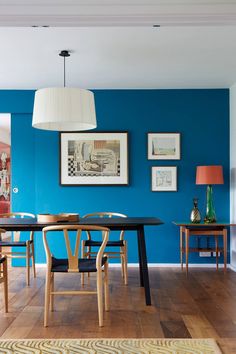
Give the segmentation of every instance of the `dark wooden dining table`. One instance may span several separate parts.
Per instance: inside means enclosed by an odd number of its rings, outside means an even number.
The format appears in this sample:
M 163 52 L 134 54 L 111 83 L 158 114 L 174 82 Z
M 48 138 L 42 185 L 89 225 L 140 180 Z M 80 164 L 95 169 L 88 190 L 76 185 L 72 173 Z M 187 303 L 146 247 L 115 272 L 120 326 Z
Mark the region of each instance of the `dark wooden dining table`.
M 137 237 L 138 245 L 139 263 L 140 286 L 144 288 L 146 305 L 151 305 L 151 300 L 149 279 L 147 258 L 145 236 L 145 226 L 158 226 L 164 223 L 158 218 L 154 217 L 128 217 L 126 218 L 91 218 L 85 219 L 81 218 L 78 222 L 70 222 L 70 224 L 77 225 L 96 225 L 108 227 L 111 230 L 118 230 L 137 231 Z M 65 222 L 49 223 L 44 223 L 38 222 L 36 218 L 27 219 L 27 218 L 22 219 L 14 218 L 0 218 L 0 228 L 4 229 L 7 231 L 42 231 L 43 228 L 50 225 L 66 224 Z

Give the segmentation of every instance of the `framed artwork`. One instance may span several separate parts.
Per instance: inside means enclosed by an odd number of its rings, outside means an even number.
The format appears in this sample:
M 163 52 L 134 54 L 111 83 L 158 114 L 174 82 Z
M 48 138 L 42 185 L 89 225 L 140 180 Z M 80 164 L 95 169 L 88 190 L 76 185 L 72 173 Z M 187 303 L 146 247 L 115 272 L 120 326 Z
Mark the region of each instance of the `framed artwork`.
M 155 159 L 160 160 L 179 160 L 180 158 L 180 133 L 148 133 L 148 159 L 153 160 Z
M 177 191 L 177 167 L 175 166 L 159 166 L 157 167 L 152 167 L 151 180 L 152 191 Z
M 60 184 L 65 186 L 102 185 L 128 185 L 128 132 L 96 132 L 92 133 L 84 132 L 62 132 L 60 135 Z

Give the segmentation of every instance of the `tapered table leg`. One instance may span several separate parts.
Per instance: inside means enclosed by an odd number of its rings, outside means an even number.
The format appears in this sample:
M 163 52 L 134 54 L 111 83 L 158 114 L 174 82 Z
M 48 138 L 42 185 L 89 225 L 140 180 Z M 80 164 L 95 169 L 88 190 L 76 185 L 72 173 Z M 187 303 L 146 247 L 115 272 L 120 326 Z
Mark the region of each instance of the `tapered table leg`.
M 146 249 L 145 239 L 144 228 L 143 226 L 140 226 L 137 233 L 139 245 L 139 261 L 141 261 L 141 266 L 143 283 L 145 292 L 146 305 L 151 305 L 151 298 L 150 291 L 149 278 L 147 262 Z
M 143 277 L 142 261 L 141 260 L 141 248 L 139 234 L 136 236 L 138 236 L 137 238 L 138 244 L 138 248 L 139 262 L 139 266 L 140 282 L 140 286 L 142 287 L 144 286 Z
M 190 232 L 189 229 L 185 228 L 185 255 L 186 271 L 186 275 L 188 275 L 188 268 L 189 252 L 189 236 Z
M 215 245 L 216 259 L 216 266 L 217 272 L 219 268 L 218 255 L 218 235 L 215 235 Z
M 227 230 L 225 227 L 223 230 L 223 238 L 224 254 L 224 272 L 228 271 L 227 270 Z
M 181 225 L 180 230 L 180 256 L 181 268 L 183 271 L 183 228 Z

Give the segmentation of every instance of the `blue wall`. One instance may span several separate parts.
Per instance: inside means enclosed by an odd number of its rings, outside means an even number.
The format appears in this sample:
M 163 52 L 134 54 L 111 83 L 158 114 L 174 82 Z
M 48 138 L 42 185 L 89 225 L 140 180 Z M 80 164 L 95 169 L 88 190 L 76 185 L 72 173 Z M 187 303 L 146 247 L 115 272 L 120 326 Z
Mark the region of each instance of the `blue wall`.
M 225 185 L 214 187 L 215 203 L 218 219 L 228 221 L 229 217 L 229 92 L 226 88 L 215 90 L 107 90 L 95 91 L 97 117 L 99 130 L 129 131 L 129 152 L 130 186 L 88 187 L 60 187 L 59 182 L 59 140 L 58 133 L 31 129 L 31 115 L 33 103 L 33 91 L 0 91 L 0 112 L 13 112 L 12 121 L 12 185 L 19 188 L 19 193 L 12 196 L 12 210 L 17 211 L 26 211 L 38 213 L 77 212 L 81 215 L 91 212 L 106 210 L 120 212 L 133 216 L 157 216 L 165 222 L 164 226 L 146 228 L 148 260 L 154 263 L 179 263 L 179 229 L 171 223 L 175 220 L 188 220 L 192 204 L 192 197 L 199 197 L 199 207 L 204 215 L 205 195 L 205 186 L 195 186 L 195 171 L 197 165 L 219 164 L 224 166 Z M 165 161 L 147 161 L 147 132 L 181 132 L 181 160 Z M 150 192 L 151 166 L 176 165 L 178 174 L 178 192 Z M 135 234 L 131 232 L 126 235 L 128 240 L 129 262 L 137 262 L 137 247 Z M 44 254 L 40 233 L 37 237 L 37 263 L 44 263 Z M 190 261 L 199 262 L 214 262 L 214 259 L 200 258 L 196 255 L 191 254 Z

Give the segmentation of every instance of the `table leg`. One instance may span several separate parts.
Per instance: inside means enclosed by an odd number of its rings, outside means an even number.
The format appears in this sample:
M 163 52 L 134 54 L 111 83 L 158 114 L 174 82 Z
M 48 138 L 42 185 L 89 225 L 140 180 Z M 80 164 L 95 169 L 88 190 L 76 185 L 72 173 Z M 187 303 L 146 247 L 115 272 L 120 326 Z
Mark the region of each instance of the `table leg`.
M 223 230 L 223 238 L 224 254 L 224 272 L 228 271 L 227 270 L 227 230 L 225 227 Z
M 142 287 L 144 286 L 143 277 L 142 261 L 141 260 L 141 248 L 139 234 L 137 238 L 138 244 L 138 248 L 139 262 L 139 266 L 140 282 L 140 286 Z
M 218 264 L 218 235 L 215 235 L 215 245 L 216 259 L 216 268 L 218 272 L 218 267 L 219 269 Z
M 188 275 L 188 264 L 189 248 L 189 229 L 186 228 L 185 231 L 185 254 L 186 270 L 186 275 Z
M 139 259 L 141 262 L 141 266 L 143 283 L 145 292 L 146 305 L 151 305 L 151 298 L 150 291 L 149 278 L 147 262 L 146 249 L 145 239 L 144 226 L 140 226 L 138 230 L 137 231 L 138 240 L 139 244 Z
M 183 271 L 183 228 L 181 225 L 180 230 L 180 256 L 181 268 Z

